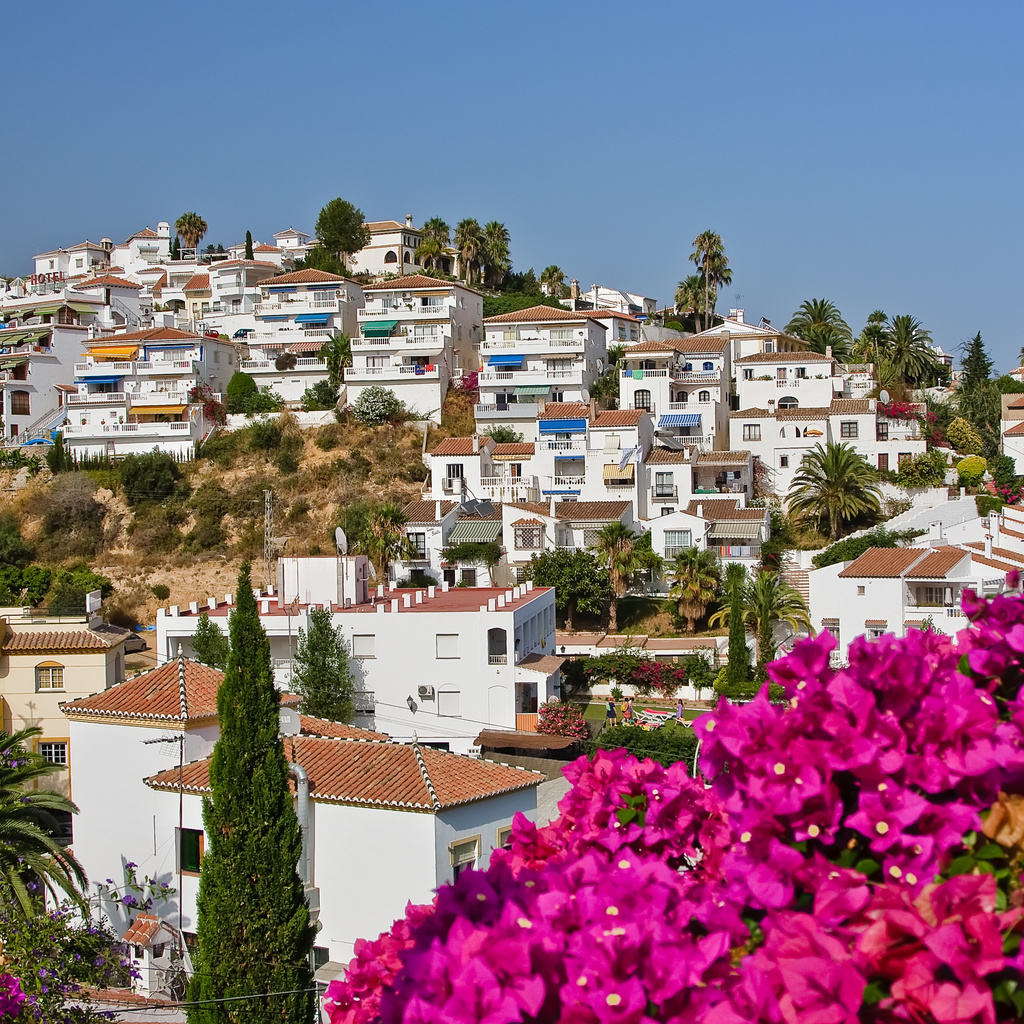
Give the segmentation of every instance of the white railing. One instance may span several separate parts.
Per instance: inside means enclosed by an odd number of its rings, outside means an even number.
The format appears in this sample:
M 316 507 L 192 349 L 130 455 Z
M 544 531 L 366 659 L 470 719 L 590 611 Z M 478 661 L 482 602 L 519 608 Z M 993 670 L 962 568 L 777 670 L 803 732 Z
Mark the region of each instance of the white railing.
M 510 382 L 519 384 L 534 383 L 545 383 L 552 380 L 565 382 L 582 383 L 582 368 L 564 369 L 546 369 L 538 369 L 511 371 L 481 371 L 478 378 L 480 384 Z
M 683 412 L 695 410 L 709 410 L 717 403 L 711 402 L 706 402 L 692 401 L 690 402 L 673 402 L 668 405 L 669 411 L 679 411 Z
M 75 436 L 94 436 L 114 434 L 128 434 L 154 436 L 164 435 L 170 433 L 188 433 L 194 426 L 198 426 L 198 421 L 184 421 L 182 422 L 90 424 L 79 425 L 69 424 L 62 428 L 65 434 Z
M 506 350 L 520 348 L 526 351 L 533 353 L 550 349 L 568 349 L 582 352 L 586 346 L 582 339 L 501 339 L 496 338 L 482 342 L 482 349 L 490 351 L 499 350 Z
M 171 360 L 138 360 L 129 365 L 137 372 L 145 372 L 166 373 L 195 370 L 197 366 L 197 360 L 192 359 L 178 360 Z
M 652 488 L 651 497 L 652 501 L 676 500 L 678 497 L 678 486 L 675 485 L 669 488 Z
M 674 380 L 684 382 L 717 384 L 720 383 L 721 377 L 720 373 L 706 372 L 682 371 L 673 371 L 672 375 Z
M 799 387 L 803 378 L 793 377 L 791 378 L 776 378 L 776 388 L 784 388 Z
M 124 392 L 112 392 L 110 393 L 101 393 L 79 394 L 69 395 L 67 399 L 67 405 L 108 404 L 120 404 L 125 402 L 126 396 Z
M 248 360 L 240 361 L 239 368 L 246 371 L 251 370 L 275 371 L 281 373 L 291 372 L 301 369 L 326 369 L 327 365 L 325 361 L 315 357 L 297 358 L 293 367 L 283 370 L 277 370 L 275 362 L 267 360 Z
M 558 451 L 586 451 L 584 440 L 541 440 L 536 443 L 536 447 L 541 450 Z
M 118 362 L 106 362 L 98 363 L 92 362 L 80 363 L 76 363 L 74 367 L 74 371 L 76 375 L 82 375 L 94 373 L 108 374 L 112 372 L 128 372 L 133 371 L 136 365 L 135 361 L 120 361 Z
M 130 405 L 143 407 L 152 404 L 158 405 L 167 404 L 188 404 L 189 397 L 187 392 L 151 392 L 129 393 Z
M 760 557 L 760 545 L 731 546 L 729 545 L 714 545 L 709 548 L 721 557 L 726 558 L 755 558 Z
M 534 402 L 520 402 L 518 403 L 479 403 L 474 406 L 474 415 L 481 418 L 499 417 L 522 419 L 535 419 L 538 414 L 538 404 Z
M 503 665 L 507 664 L 507 654 L 488 654 L 488 665 Z
M 621 376 L 624 380 L 628 378 L 635 379 L 662 378 L 668 376 L 668 369 L 651 369 L 633 370 L 625 369 L 621 371 Z M 636 373 L 640 373 L 643 377 L 639 378 L 634 377 Z
M 403 378 L 412 376 L 430 380 L 439 379 L 439 371 L 436 365 L 431 370 L 409 366 L 393 366 L 346 368 L 344 378 L 348 381 L 356 381 L 369 378 Z
M 351 347 L 354 348 L 380 346 L 390 346 L 396 339 L 388 337 L 364 337 L 360 336 L 351 339 Z
M 554 476 L 553 481 L 554 487 L 581 487 L 586 483 L 586 476 Z
M 326 328 L 310 328 L 303 330 L 303 336 L 306 338 L 329 338 L 334 333 L 332 329 Z
M 359 309 L 357 315 L 359 320 L 371 320 L 377 318 L 383 318 L 399 320 L 414 318 L 448 318 L 452 307 L 446 303 L 435 306 L 408 306 L 404 304 L 398 307 L 381 308 L 377 307 L 366 307 Z

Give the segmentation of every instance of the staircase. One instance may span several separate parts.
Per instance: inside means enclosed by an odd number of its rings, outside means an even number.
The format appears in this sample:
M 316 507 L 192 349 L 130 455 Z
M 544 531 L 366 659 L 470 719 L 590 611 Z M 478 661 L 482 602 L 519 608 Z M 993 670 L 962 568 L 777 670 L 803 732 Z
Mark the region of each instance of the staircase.
M 809 608 L 809 571 L 801 568 L 793 557 L 787 553 L 783 557 L 781 564 L 781 577 L 798 592 Z
M 126 326 L 141 327 L 142 322 L 139 316 L 134 312 L 124 303 L 116 297 L 111 297 L 110 304 L 111 309 L 115 310 L 124 318 Z
M 4 444 L 9 447 L 19 447 L 32 441 L 42 439 L 48 441 L 52 441 L 52 433 L 60 427 L 66 420 L 68 411 L 66 405 L 50 410 L 31 424 L 26 430 L 15 437 L 6 438 Z

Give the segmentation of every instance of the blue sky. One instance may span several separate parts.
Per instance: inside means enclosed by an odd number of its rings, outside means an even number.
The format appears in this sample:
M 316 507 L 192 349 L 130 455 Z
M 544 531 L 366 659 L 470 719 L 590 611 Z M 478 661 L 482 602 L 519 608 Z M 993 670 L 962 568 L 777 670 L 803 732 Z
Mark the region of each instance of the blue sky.
M 709 227 L 721 233 L 735 274 L 718 307 L 738 305 L 781 326 L 803 298 L 826 296 L 836 302 L 856 332 L 872 309 L 915 314 L 948 351 L 980 328 L 999 367 L 1011 367 L 1024 338 L 1015 307 L 1022 265 L 1020 42 L 1024 5 L 1011 3 L 899 2 L 571 2 L 474 3 L 206 2 L 82 4 L 53 0 L 4 6 L 3 127 L 6 149 L 0 210 L 0 273 L 26 272 L 32 253 L 106 235 L 119 242 L 134 230 L 194 209 L 210 223 L 207 241 L 232 244 L 249 228 L 260 239 L 291 224 L 310 231 L 320 206 L 338 194 L 356 203 L 370 219 L 471 216 L 508 225 L 516 269 L 558 264 L 585 287 L 595 281 L 670 301 L 697 233 Z

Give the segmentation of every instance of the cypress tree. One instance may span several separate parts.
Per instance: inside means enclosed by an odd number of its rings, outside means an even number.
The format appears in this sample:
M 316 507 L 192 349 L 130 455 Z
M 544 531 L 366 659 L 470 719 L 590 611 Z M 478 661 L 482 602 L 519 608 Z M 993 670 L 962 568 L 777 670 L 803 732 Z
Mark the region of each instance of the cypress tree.
M 188 1001 L 196 1003 L 259 994 L 259 998 L 192 1006 L 188 1011 L 189 1024 L 223 1024 L 236 1021 L 248 1024 L 306 1024 L 314 1020 L 315 998 L 309 961 L 314 934 L 297 869 L 302 840 L 289 788 L 289 773 L 279 732 L 279 695 L 273 684 L 269 642 L 260 623 L 248 563 L 239 574 L 236 606 L 229 621 L 230 653 L 217 700 L 220 731 L 210 766 L 211 796 L 204 801 L 203 816 L 208 845 L 202 864 L 197 905 L 198 937 Z
M 732 563 L 727 568 L 727 581 L 730 599 L 728 658 L 726 678 L 727 688 L 726 692 L 731 696 L 742 696 L 748 689 L 751 676 L 749 655 L 743 618 L 743 592 L 746 579 L 746 569 L 738 563 Z
M 304 714 L 339 722 L 350 722 L 354 714 L 353 694 L 354 684 L 348 660 L 348 650 L 341 628 L 332 626 L 331 613 L 324 609 L 314 609 L 310 614 L 309 631 L 299 630 L 295 665 L 291 684 L 302 697 L 301 709 Z
M 251 231 L 247 229 L 245 239 L 245 260 L 254 260 L 253 247 L 253 241 Z

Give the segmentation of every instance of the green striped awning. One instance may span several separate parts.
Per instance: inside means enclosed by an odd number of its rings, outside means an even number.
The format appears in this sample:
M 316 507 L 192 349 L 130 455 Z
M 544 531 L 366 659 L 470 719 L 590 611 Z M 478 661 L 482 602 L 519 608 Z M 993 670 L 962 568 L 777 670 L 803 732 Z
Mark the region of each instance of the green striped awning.
M 97 313 L 97 307 L 95 306 L 80 302 L 68 302 L 67 306 L 77 313 Z
M 764 524 L 760 522 L 729 522 L 717 521 L 712 524 L 709 534 L 709 538 L 714 540 L 741 539 L 752 539 L 760 537 Z
M 546 395 L 550 389 L 547 384 L 531 384 L 529 385 L 520 385 L 515 388 L 515 393 L 517 397 L 536 396 Z
M 492 520 L 464 519 L 457 521 L 448 539 L 448 543 L 452 545 L 466 542 L 475 543 L 493 542 L 500 536 L 502 529 L 502 521 Z
M 362 332 L 364 337 L 389 337 L 391 333 L 398 323 L 398 320 L 380 320 L 369 323 L 365 323 L 362 327 Z

